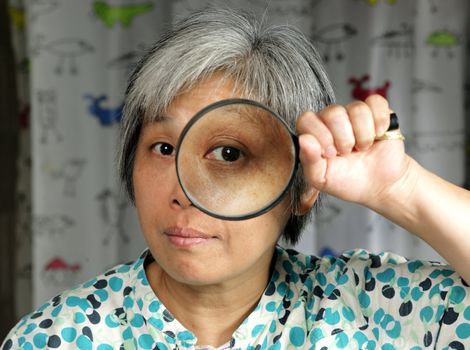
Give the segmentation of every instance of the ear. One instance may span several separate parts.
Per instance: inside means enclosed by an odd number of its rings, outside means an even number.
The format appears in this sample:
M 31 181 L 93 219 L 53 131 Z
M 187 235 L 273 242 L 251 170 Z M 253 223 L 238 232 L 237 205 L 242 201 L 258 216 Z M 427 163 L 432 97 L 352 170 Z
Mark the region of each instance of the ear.
M 299 207 L 297 211 L 296 209 L 295 215 L 296 215 L 300 216 L 305 214 L 311 209 L 319 195 L 319 191 L 315 189 L 316 188 L 310 186 L 305 192 L 301 194 Z

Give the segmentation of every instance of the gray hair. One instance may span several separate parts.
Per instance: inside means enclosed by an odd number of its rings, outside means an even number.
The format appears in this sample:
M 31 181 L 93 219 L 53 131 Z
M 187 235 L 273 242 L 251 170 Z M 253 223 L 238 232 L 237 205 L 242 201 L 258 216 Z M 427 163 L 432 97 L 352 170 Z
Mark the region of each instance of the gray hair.
M 332 103 L 334 99 L 332 87 L 322 66 L 319 54 L 302 32 L 291 26 L 286 25 L 268 26 L 252 14 L 225 9 L 206 9 L 192 14 L 175 24 L 172 29 L 163 35 L 141 60 L 131 76 L 127 89 L 122 124 L 122 134 L 118 158 L 119 173 L 130 198 L 134 200 L 132 177 L 136 148 L 142 125 L 162 115 L 176 97 L 213 73 L 221 73 L 223 77 L 233 82 L 236 90 L 242 92 L 243 97 L 256 100 L 266 105 L 281 115 L 290 127 L 295 131 L 296 120 L 301 113 L 308 110 L 317 111 Z M 299 240 L 301 230 L 308 219 L 309 215 L 291 215 L 282 235 L 287 241 L 294 244 Z M 306 187 L 300 166 L 291 192 L 292 214 L 298 208 L 300 197 Z

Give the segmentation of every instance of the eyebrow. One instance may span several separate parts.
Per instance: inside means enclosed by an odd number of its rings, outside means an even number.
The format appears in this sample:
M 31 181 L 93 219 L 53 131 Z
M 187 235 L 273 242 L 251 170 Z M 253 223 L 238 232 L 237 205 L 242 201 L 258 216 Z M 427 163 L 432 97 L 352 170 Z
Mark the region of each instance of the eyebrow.
M 160 114 L 156 114 L 156 115 L 149 116 L 145 116 L 144 119 L 144 124 L 147 125 L 158 123 L 162 123 L 166 122 L 171 119 L 169 116 Z

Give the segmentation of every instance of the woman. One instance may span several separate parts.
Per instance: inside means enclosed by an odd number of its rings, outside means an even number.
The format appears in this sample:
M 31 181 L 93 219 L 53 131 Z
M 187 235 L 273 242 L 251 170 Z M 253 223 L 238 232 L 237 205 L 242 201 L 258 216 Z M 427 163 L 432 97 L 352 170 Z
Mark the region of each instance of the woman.
M 375 96 L 343 106 L 333 105 L 333 93 L 315 49 L 299 31 L 285 26 L 265 28 L 250 16 L 223 10 L 207 10 L 187 17 L 159 40 L 138 65 L 127 89 L 119 163 L 121 177 L 138 211 L 141 228 L 149 248 L 135 262 L 119 266 L 73 290 L 63 293 L 20 321 L 3 344 L 3 348 L 156 349 L 250 349 L 273 348 L 421 349 L 426 347 L 464 349 L 470 345 L 470 289 L 460 276 L 470 281 L 470 242 L 468 238 L 470 194 L 423 169 L 405 153 L 402 140 L 383 137 L 389 126 L 391 110 L 385 98 Z M 226 221 L 209 216 L 192 205 L 181 189 L 175 172 L 175 148 L 182 130 L 194 114 L 211 103 L 234 97 L 248 98 L 261 102 L 279 113 L 299 136 L 301 166 L 291 191 L 275 208 L 259 216 L 242 221 Z M 420 261 L 410 261 L 389 253 L 375 255 L 361 250 L 351 251 L 338 258 L 315 258 L 282 249 L 276 244 L 281 236 L 294 244 L 320 192 L 369 207 L 425 240 L 449 261 L 457 272 L 447 266 Z

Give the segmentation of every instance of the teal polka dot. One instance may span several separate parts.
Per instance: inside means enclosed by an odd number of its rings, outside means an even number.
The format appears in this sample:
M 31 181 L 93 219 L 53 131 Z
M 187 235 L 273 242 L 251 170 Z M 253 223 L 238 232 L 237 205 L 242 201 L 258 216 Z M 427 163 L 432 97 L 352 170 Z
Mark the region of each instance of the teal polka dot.
M 126 296 L 124 300 L 124 307 L 128 309 L 132 308 L 134 304 L 134 300 L 128 296 Z
M 385 314 L 384 310 L 381 308 L 379 308 L 374 314 L 373 318 L 374 322 L 374 323 L 379 324 L 383 318 Z
M 155 300 L 151 302 L 149 306 L 149 311 L 152 312 L 157 312 L 160 307 L 160 302 L 157 300 Z
M 412 289 L 411 294 L 412 299 L 415 301 L 419 300 L 423 295 L 423 291 L 418 287 L 416 287 Z
M 451 304 L 458 304 L 462 302 L 466 296 L 466 292 L 464 288 L 460 286 L 455 286 L 451 288 L 449 299 Z
M 332 309 L 328 308 L 327 308 L 324 313 L 324 319 L 328 324 L 333 325 L 334 325 L 338 323 L 340 319 L 340 316 L 338 312 L 336 311 L 332 311 Z
M 420 261 L 413 261 L 408 263 L 408 268 L 409 272 L 414 273 L 421 267 L 423 266 L 423 263 Z
M 30 342 L 26 342 L 23 347 L 24 350 L 33 350 L 33 347 L 31 343 Z
M 24 333 L 26 335 L 30 333 L 35 329 L 37 328 L 37 324 L 33 323 L 31 324 L 29 324 L 25 330 Z
M 113 315 L 107 315 L 105 319 L 105 324 L 110 328 L 115 328 L 119 326 L 119 323 L 117 321 L 115 316 Z
M 388 343 L 386 343 L 382 345 L 381 349 L 384 350 L 395 350 L 395 348 L 392 344 Z
M 100 344 L 97 348 L 97 350 L 113 350 L 113 347 L 107 344 Z
M 138 328 L 142 327 L 144 324 L 144 318 L 139 314 L 135 314 L 133 318 L 130 323 L 131 323 L 132 326 Z
M 55 308 L 53 310 L 51 313 L 51 314 L 53 317 L 57 317 L 61 311 L 63 306 L 61 303 L 60 305 L 59 305 Z
M 464 318 L 469 321 L 470 321 L 470 306 L 467 306 L 464 312 Z
M 369 307 L 371 301 L 369 296 L 368 296 L 364 290 L 362 290 L 359 295 L 359 301 L 360 305 L 362 308 L 366 308 Z
M 319 272 L 318 274 L 317 272 L 316 278 L 318 282 L 321 285 L 319 286 L 324 286 L 327 282 L 326 276 L 323 273 Z
M 94 278 L 84 283 L 83 286 L 84 288 L 88 288 L 92 286 L 97 280 L 97 278 Z
M 80 324 L 84 322 L 85 320 L 85 315 L 81 313 L 78 312 L 74 314 L 74 321 L 76 324 Z
M 155 328 L 159 330 L 163 330 L 164 325 L 162 321 L 162 320 L 152 317 L 151 316 L 148 320 L 148 323 L 155 327 Z
M 139 346 L 143 349 L 152 349 L 153 345 L 153 338 L 148 334 L 143 334 L 138 338 L 138 342 Z
M 347 347 L 349 343 L 349 339 L 347 335 L 343 332 L 339 333 L 338 333 L 335 338 L 336 347 L 342 349 Z
M 360 331 L 356 331 L 354 335 L 353 334 L 353 339 L 355 339 L 358 345 L 358 348 L 361 349 L 363 348 L 363 344 L 365 344 L 368 340 L 364 333 Z
M 393 268 L 389 268 L 384 271 L 380 273 L 377 274 L 377 280 L 378 280 L 384 283 L 390 282 L 395 276 L 395 270 L 391 269 Z
M 130 327 L 128 327 L 124 330 L 123 335 L 123 339 L 126 340 L 132 340 L 134 338 L 133 335 L 132 331 Z
M 355 320 L 355 316 L 354 312 L 350 307 L 346 306 L 342 308 L 342 313 L 345 318 L 349 321 L 351 322 Z
M 294 327 L 290 330 L 289 334 L 289 338 L 292 345 L 297 346 L 301 346 L 304 344 L 305 340 L 305 334 L 304 330 L 300 327 Z
M 278 285 L 277 290 L 278 294 L 282 296 L 285 295 L 285 294 L 287 290 L 287 284 L 284 282 L 283 282 Z
M 66 327 L 68 328 L 64 328 L 61 332 L 61 335 L 62 337 L 65 341 L 70 343 L 74 341 L 76 337 L 77 333 L 75 329 L 71 327 Z
M 84 335 L 80 335 L 77 339 L 76 343 L 77 347 L 81 350 L 91 350 L 92 348 L 92 343 L 90 339 Z
M 128 272 L 130 270 L 130 266 L 128 265 L 124 265 L 120 266 L 117 270 L 117 272 L 122 273 Z
M 109 281 L 109 285 L 112 291 L 116 292 L 120 291 L 123 285 L 123 280 L 120 278 L 116 277 L 112 277 Z
M 251 336 L 254 338 L 258 336 L 263 330 L 265 327 L 265 326 L 261 324 L 262 325 L 257 325 L 252 329 Z
M 270 333 L 274 333 L 276 330 L 276 321 L 272 320 L 270 325 L 269 330 Z
M 21 347 L 25 342 L 26 341 L 25 337 L 21 336 L 20 338 L 19 336 L 18 342 Z
M 324 294 L 328 296 L 332 294 L 332 293 L 335 289 L 335 285 L 334 285 L 330 283 L 325 287 Z
M 46 302 L 37 309 L 36 312 L 41 312 L 45 310 L 50 304 L 51 303 Z
M 399 277 L 397 280 L 397 286 L 400 287 L 404 287 L 409 285 L 409 279 L 405 277 Z
M 457 327 L 456 332 L 457 336 L 461 339 L 466 339 L 470 337 L 470 324 L 468 323 L 464 323 L 462 324 L 461 324 Z
M 266 311 L 270 312 L 274 312 L 276 309 L 276 302 L 272 301 L 270 302 L 268 302 L 265 307 Z
M 86 311 L 87 309 L 91 307 L 91 306 L 87 300 L 85 299 L 73 296 L 66 298 L 66 305 L 72 307 L 74 307 L 79 306 L 82 311 Z
M 156 346 L 157 344 L 156 348 L 160 350 L 168 350 L 168 347 L 164 344 L 160 342 L 157 342 Z
M 340 285 L 342 285 L 348 282 L 349 278 L 348 275 L 342 274 L 344 275 L 337 276 L 336 278 L 336 282 Z
M 313 331 L 310 332 L 310 341 L 314 344 L 321 339 L 325 337 L 325 336 L 320 328 L 314 328 Z
M 193 340 L 195 339 L 194 335 L 191 332 L 187 331 L 182 331 L 177 334 L 177 338 L 180 340 L 184 341 Z
M 36 347 L 41 349 L 45 347 L 46 346 L 47 338 L 47 334 L 43 333 L 37 333 L 33 338 L 33 342 Z
M 420 318 L 422 322 L 426 322 L 426 323 L 430 322 L 433 316 L 434 311 L 433 311 L 432 307 L 428 306 L 425 306 L 420 312 Z
M 104 289 L 100 289 L 94 292 L 94 294 L 98 296 L 98 300 L 101 302 L 105 302 L 108 298 L 108 292 Z
M 284 261 L 283 261 L 282 265 L 284 269 L 287 273 L 291 273 L 292 271 L 292 263 L 290 261 L 286 260 Z

